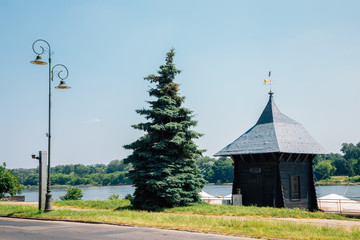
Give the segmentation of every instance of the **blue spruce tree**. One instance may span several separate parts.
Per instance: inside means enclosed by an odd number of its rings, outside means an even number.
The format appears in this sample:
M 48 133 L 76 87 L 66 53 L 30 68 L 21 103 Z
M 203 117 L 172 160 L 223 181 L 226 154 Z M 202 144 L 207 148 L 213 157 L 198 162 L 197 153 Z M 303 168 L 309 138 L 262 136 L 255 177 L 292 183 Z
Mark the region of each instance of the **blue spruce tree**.
M 167 53 L 166 64 L 161 66 L 158 75 L 150 75 L 144 79 L 157 85 L 149 90 L 149 96 L 155 97 L 156 101 L 147 101 L 150 105 L 149 109 L 136 110 L 137 113 L 144 116 L 148 122 L 138 124 L 131 127 L 147 132 L 136 141 L 123 147 L 134 152 L 124 160 L 133 165 L 133 169 L 129 172 L 129 176 L 135 187 L 133 206 L 138 209 L 153 210 L 178 206 L 185 206 L 197 203 L 201 200 L 199 193 L 203 187 L 205 182 L 201 175 L 195 163 L 195 159 L 202 155 L 194 141 L 192 140 L 198 138 L 202 135 L 190 129 L 197 125 L 197 121 L 192 120 L 193 116 L 190 110 L 181 106 L 185 98 L 178 95 L 179 85 L 174 82 L 175 76 L 181 72 L 173 65 L 174 49 Z

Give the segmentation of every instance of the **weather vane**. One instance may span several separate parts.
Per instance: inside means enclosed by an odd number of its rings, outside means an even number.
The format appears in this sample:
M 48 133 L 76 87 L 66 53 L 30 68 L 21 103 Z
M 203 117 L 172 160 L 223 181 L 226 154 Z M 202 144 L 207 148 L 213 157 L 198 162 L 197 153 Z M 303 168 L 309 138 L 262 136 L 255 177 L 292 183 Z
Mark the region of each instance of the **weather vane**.
M 270 79 L 271 75 L 271 71 L 269 71 L 268 74 L 268 78 L 265 78 L 264 80 L 264 84 L 265 86 L 268 82 L 270 86 L 270 93 L 271 91 L 271 86 L 272 80 Z

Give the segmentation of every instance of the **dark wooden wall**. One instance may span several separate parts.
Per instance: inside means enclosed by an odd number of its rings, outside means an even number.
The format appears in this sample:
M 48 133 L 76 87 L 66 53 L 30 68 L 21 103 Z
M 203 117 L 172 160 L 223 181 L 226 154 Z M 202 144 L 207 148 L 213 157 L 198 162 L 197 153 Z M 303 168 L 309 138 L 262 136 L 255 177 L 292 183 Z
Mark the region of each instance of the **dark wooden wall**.
M 250 205 L 293 208 L 300 208 L 312 210 L 317 209 L 317 205 L 315 189 L 312 174 L 312 161 L 316 155 L 306 154 L 271 153 L 264 154 L 256 154 L 236 155 L 232 156 L 234 163 L 233 195 L 240 189 L 243 199 L 243 204 L 246 206 Z M 290 199 L 290 176 L 299 176 L 300 182 L 300 199 Z
M 234 164 L 234 173 L 233 190 L 233 194 L 237 194 L 237 189 L 241 190 L 243 200 L 243 204 L 246 206 L 250 205 L 265 206 L 274 206 L 275 197 L 274 193 L 274 189 L 276 180 L 276 169 L 277 163 L 271 155 L 263 154 L 261 156 L 258 154 L 251 155 L 243 155 L 233 156 Z
M 312 172 L 312 161 L 315 157 L 315 155 L 305 154 L 282 154 L 279 159 L 279 169 L 284 202 L 284 206 L 288 208 L 299 208 L 312 210 L 318 207 L 313 205 L 316 201 L 316 196 L 313 179 Z M 299 176 L 300 182 L 300 199 L 291 199 L 290 194 L 291 189 L 290 182 L 290 176 Z

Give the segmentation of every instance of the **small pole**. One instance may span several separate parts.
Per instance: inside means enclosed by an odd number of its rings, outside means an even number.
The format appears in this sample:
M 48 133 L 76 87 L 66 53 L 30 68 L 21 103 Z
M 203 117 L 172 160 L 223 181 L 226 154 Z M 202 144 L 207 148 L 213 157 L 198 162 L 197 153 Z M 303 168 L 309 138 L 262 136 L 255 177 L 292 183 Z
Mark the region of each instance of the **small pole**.
M 45 151 L 40 151 L 39 154 L 40 158 L 39 171 L 39 210 L 44 210 L 45 208 L 46 193 L 47 183 L 46 184 L 47 176 L 47 152 Z
M 39 156 L 33 155 L 32 156 L 33 159 L 35 159 L 39 160 L 39 188 L 38 209 L 40 210 L 44 210 L 45 208 L 46 192 L 47 184 L 46 179 L 47 181 L 47 174 L 46 170 L 47 164 L 47 152 L 45 151 L 39 151 Z
M 51 67 L 51 53 L 50 44 L 49 47 L 49 101 L 48 106 L 49 110 L 48 115 L 49 113 L 48 124 L 48 135 L 47 133 L 48 141 L 48 163 L 47 184 L 47 191 L 46 195 L 45 212 L 49 212 L 52 211 L 52 201 L 51 186 L 50 173 L 51 169 L 50 166 L 51 146 L 51 83 L 53 80 L 53 73 Z
M 270 92 L 269 93 L 273 92 L 271 91 L 272 89 L 271 88 L 272 80 L 270 79 L 271 75 L 271 71 L 269 71 L 268 74 L 268 78 L 265 78 L 264 81 L 264 85 L 266 85 L 269 81 L 270 88 Z

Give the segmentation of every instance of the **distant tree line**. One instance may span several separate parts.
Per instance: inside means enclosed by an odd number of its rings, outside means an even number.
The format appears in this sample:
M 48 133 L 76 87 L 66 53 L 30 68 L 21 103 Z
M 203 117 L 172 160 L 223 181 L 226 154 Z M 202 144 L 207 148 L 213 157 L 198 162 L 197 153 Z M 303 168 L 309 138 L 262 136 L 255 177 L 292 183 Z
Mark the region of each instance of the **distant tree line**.
M 355 145 L 351 143 L 343 143 L 340 150 L 344 154 L 333 153 L 326 155 L 320 155 L 315 158 L 314 162 L 314 166 L 313 168 L 316 180 L 326 179 L 335 176 L 349 176 L 350 181 L 360 182 L 360 142 Z
M 213 158 L 209 157 L 202 157 L 198 159 L 197 158 L 196 163 L 197 165 L 200 170 L 200 172 L 208 183 L 215 183 L 219 184 L 226 183 L 232 183 L 233 179 L 233 160 L 229 158 L 223 157 L 221 157 L 218 159 Z
M 60 165 L 51 168 L 51 185 L 101 185 L 105 186 L 110 185 L 119 185 L 132 184 L 130 179 L 127 176 L 128 171 L 132 168 L 131 164 L 126 164 L 121 160 L 113 160 L 108 165 L 104 164 L 98 164 L 86 166 L 82 164 Z M 210 183 L 231 183 L 233 178 L 233 169 L 232 160 L 228 158 L 221 158 L 217 159 L 208 157 L 202 157 L 196 160 L 196 163 L 205 180 Z M 14 174 L 17 174 L 19 183 L 26 186 L 37 186 L 39 181 L 38 176 L 38 168 L 34 168 L 30 169 L 14 169 Z
M 51 177 L 52 185 L 117 185 L 132 184 L 130 179 L 127 176 L 128 171 L 133 167 L 129 164 L 125 164 L 122 160 L 113 160 L 108 165 L 104 164 L 98 164 L 86 166 L 82 164 L 66 165 L 61 165 L 51 168 Z M 332 153 L 328 155 L 320 155 L 315 158 L 313 168 L 316 181 L 327 179 L 333 176 L 349 176 L 349 181 L 354 182 L 360 182 L 360 142 L 355 145 L 351 143 L 343 143 L 341 149 L 342 154 L 336 153 Z M 218 159 L 205 156 L 197 159 L 196 164 L 204 178 L 209 183 L 215 183 L 219 184 L 226 183 L 232 183 L 233 179 L 233 162 L 230 158 L 222 157 Z M 38 168 L 30 169 L 14 169 L 13 173 L 18 175 L 18 179 L 19 183 L 28 186 L 34 186 L 38 185 Z
M 116 185 L 132 184 L 130 180 L 126 175 L 132 165 L 124 164 L 122 160 L 113 160 L 107 165 L 103 164 L 99 164 L 91 165 L 86 166 L 82 164 L 60 165 L 51 168 L 51 184 L 54 185 Z M 27 186 L 34 186 L 38 185 L 38 168 L 34 168 L 30 169 L 14 169 L 14 173 L 18 175 L 18 179 L 20 184 Z

